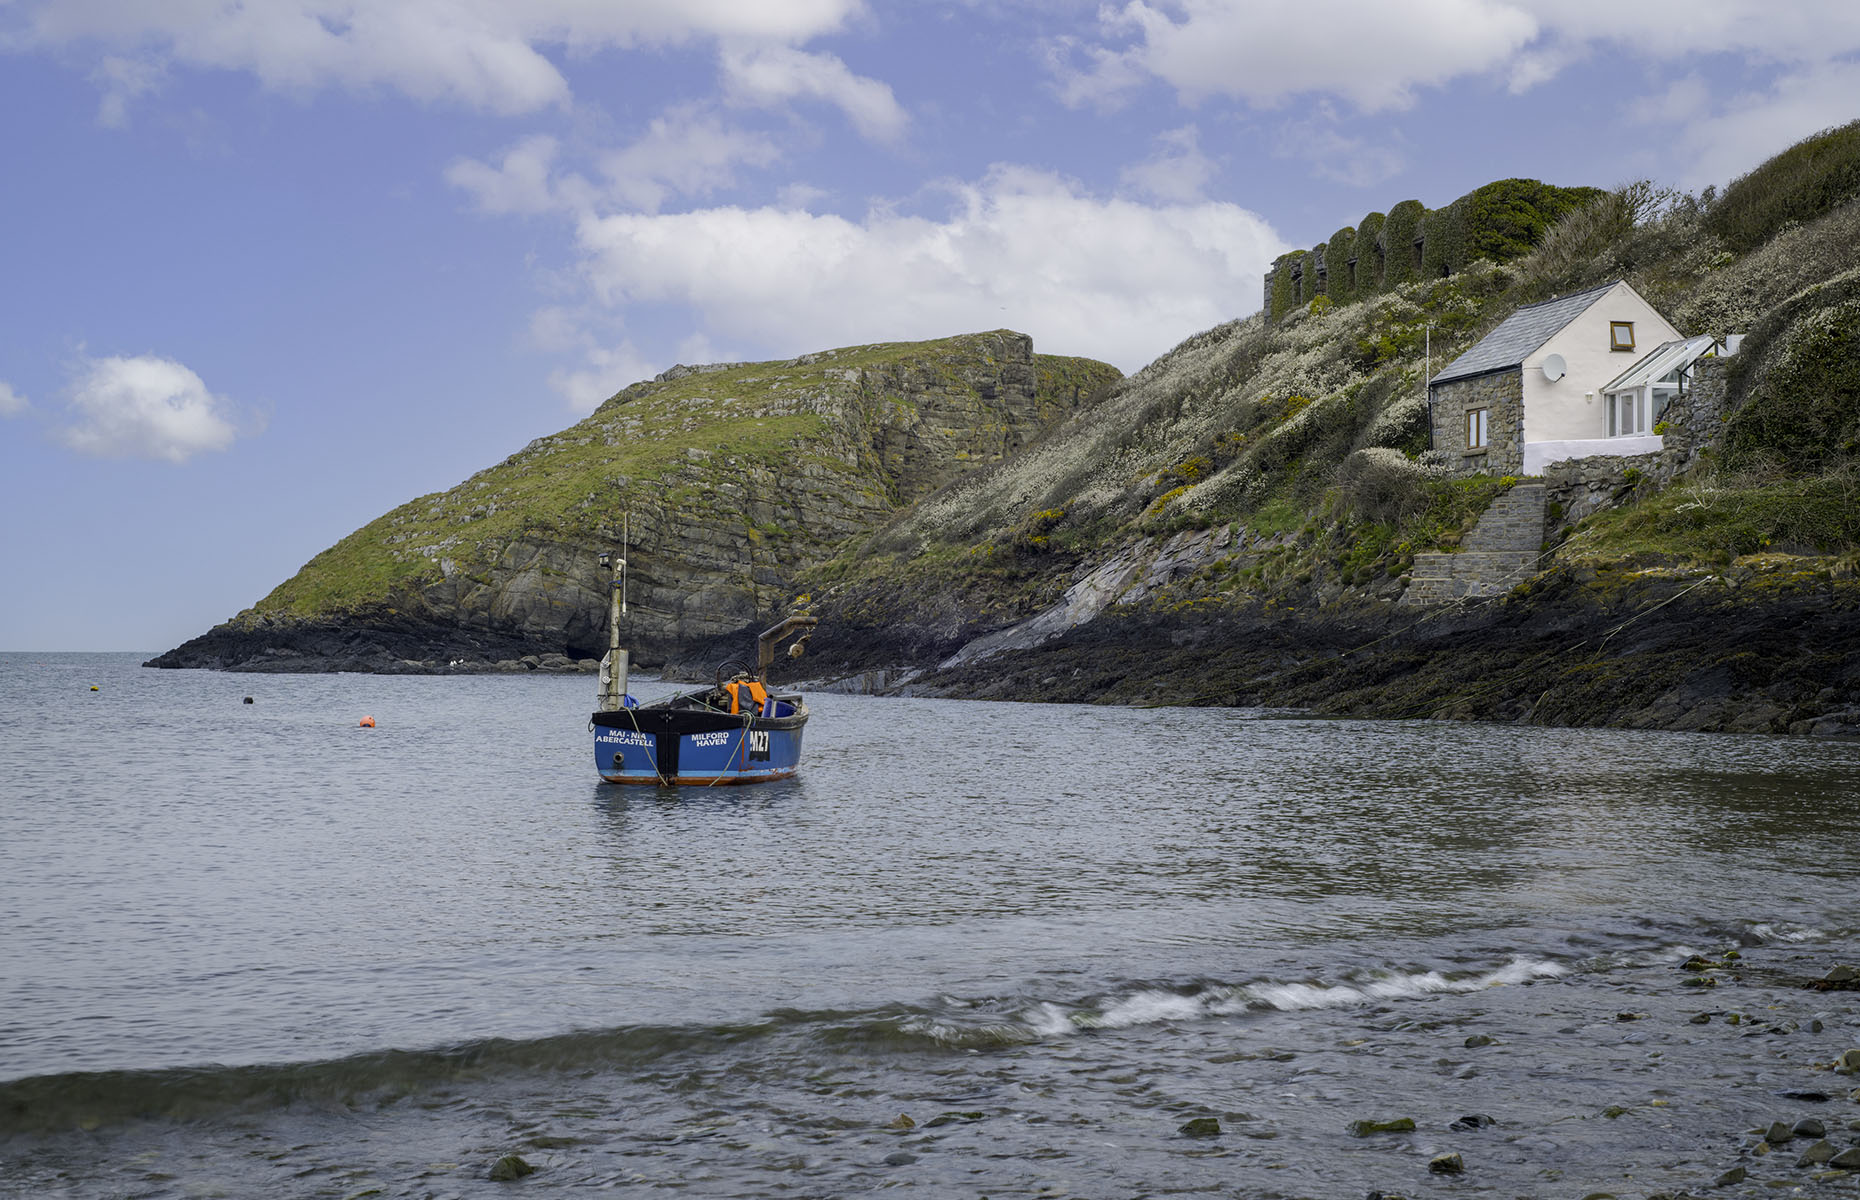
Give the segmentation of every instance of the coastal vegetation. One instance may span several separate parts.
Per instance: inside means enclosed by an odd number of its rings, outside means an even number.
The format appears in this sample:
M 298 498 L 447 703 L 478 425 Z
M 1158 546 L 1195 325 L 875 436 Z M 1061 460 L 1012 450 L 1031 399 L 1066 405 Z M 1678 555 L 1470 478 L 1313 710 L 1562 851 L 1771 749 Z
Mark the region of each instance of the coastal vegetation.
M 587 420 L 438 495 L 411 502 L 325 552 L 253 612 L 305 618 L 410 603 L 437 620 L 477 621 L 586 646 L 595 632 L 549 610 L 600 609 L 591 550 L 613 542 L 625 506 L 701 551 L 637 547 L 650 604 L 668 615 L 653 653 L 695 663 L 766 616 L 800 603 L 832 627 L 813 669 L 929 668 L 971 642 L 1065 604 L 1071 630 L 1052 643 L 919 681 L 972 694 L 1038 695 L 1053 667 L 1076 672 L 1075 698 L 1312 704 L 1330 711 L 1684 724 L 1704 709 L 1649 699 L 1645 688 L 1716 660 L 1676 623 L 1710 611 L 1721 628 L 1808 627 L 1860 601 L 1860 136 L 1853 125 L 1806 140 L 1717 193 L 1689 195 L 1642 180 L 1605 191 L 1503 179 L 1435 211 L 1406 201 L 1280 260 L 1268 278 L 1266 311 L 1194 334 L 1128 379 L 1088 360 L 1036 357 L 1014 333 L 833 351 L 781 363 L 679 368 L 621 392 Z M 1419 554 L 1454 551 L 1513 478 L 1455 478 L 1430 446 L 1426 379 L 1522 305 L 1623 278 L 1688 334 L 1745 335 L 1726 372 L 1722 411 L 1678 473 L 1625 469 L 1594 511 L 1553 518 L 1534 581 L 1508 597 L 1431 614 L 1398 607 Z M 1765 688 L 1808 686 L 1787 671 L 1817 672 L 1811 707 L 1791 699 L 1712 710 L 1718 728 L 1798 728 L 1848 712 L 1860 733 L 1860 680 L 1828 677 L 1822 652 L 1781 646 Z M 1626 623 L 1678 637 L 1659 665 L 1605 657 L 1527 702 L 1516 690 L 1562 669 L 1563 644 L 1534 647 L 1540 624 L 1622 651 L 1608 630 Z M 1224 672 L 1204 652 L 1171 666 L 1175 648 L 1222 636 L 1240 639 Z M 1839 620 L 1816 637 L 1860 639 Z

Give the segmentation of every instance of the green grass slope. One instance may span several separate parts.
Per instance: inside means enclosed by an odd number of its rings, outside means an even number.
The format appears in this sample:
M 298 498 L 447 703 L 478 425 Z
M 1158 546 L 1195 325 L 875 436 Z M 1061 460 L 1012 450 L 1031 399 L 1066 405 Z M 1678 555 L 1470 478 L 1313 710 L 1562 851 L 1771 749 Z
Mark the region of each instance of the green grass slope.
M 527 542 L 585 548 L 587 556 L 618 542 L 623 512 L 647 510 L 699 524 L 712 519 L 771 547 L 773 558 L 797 565 L 823 556 L 835 542 L 953 476 L 1010 451 L 1046 421 L 1067 414 L 1119 376 L 1114 368 L 1090 360 L 1031 354 L 1023 335 L 1001 331 L 925 342 L 854 346 L 783 361 L 677 369 L 619 392 L 587 418 L 438 493 L 419 497 L 376 519 L 324 551 L 257 603 L 253 613 L 316 617 L 390 603 L 409 603 L 452 577 L 491 574 L 513 544 Z M 810 495 L 822 498 L 823 511 L 773 501 Z M 745 496 L 743 481 L 761 481 L 761 493 Z

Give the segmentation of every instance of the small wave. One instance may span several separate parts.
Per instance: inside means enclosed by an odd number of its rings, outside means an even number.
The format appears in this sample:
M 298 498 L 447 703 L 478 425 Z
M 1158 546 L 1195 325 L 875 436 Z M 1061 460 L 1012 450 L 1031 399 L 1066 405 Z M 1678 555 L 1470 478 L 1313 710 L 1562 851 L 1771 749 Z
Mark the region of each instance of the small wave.
M 89 1129 L 141 1119 L 187 1121 L 294 1105 L 360 1107 L 386 1103 L 406 1095 L 508 1075 L 644 1066 L 677 1053 L 714 1053 L 800 1025 L 838 1019 L 844 1014 L 777 1012 L 758 1023 L 709 1027 L 636 1027 L 574 1032 L 529 1040 L 487 1039 L 427 1050 L 387 1050 L 313 1062 L 78 1072 L 28 1077 L 0 1082 L 0 1132 L 38 1133 L 66 1129 Z
M 860 1011 L 776 1010 L 755 1022 L 707 1027 L 640 1026 L 568 1033 L 530 1040 L 488 1039 L 429 1050 L 387 1050 L 316 1062 L 66 1073 L 0 1082 L 0 1133 L 42 1133 L 147 1120 L 185 1122 L 298 1105 L 365 1109 L 417 1093 L 462 1086 L 475 1088 L 508 1076 L 603 1070 L 647 1070 L 672 1055 L 776 1057 L 788 1063 L 844 1052 L 925 1053 L 998 1049 L 1072 1035 L 1084 1030 L 1115 1030 L 1267 1010 L 1291 1011 L 1369 1004 L 1444 992 L 1465 992 L 1565 974 L 1557 963 L 1519 959 L 1491 972 L 1459 977 L 1431 971 L 1372 973 L 1334 983 L 1287 981 L 1177 988 L 1143 986 L 1090 1005 L 1027 997 L 940 998 L 927 1007 L 896 1004 Z
M 1809 926 L 1789 922 L 1769 923 L 1752 924 L 1747 932 L 1760 944 L 1795 944 L 1826 941 L 1830 937 L 1826 932 Z
M 1444 993 L 1463 993 L 1566 975 L 1569 969 L 1553 961 L 1519 958 L 1493 971 L 1457 978 L 1438 971 L 1385 972 L 1333 984 L 1293 981 L 1208 986 L 1191 993 L 1144 989 L 1105 1002 L 1094 1011 L 1085 1009 L 1068 1010 L 1052 1003 L 1037 1005 L 1023 1016 L 1029 1028 L 1043 1036 L 1059 1036 L 1083 1029 L 1111 1029 L 1237 1014 L 1268 1009 L 1286 1012 L 1351 1007 Z

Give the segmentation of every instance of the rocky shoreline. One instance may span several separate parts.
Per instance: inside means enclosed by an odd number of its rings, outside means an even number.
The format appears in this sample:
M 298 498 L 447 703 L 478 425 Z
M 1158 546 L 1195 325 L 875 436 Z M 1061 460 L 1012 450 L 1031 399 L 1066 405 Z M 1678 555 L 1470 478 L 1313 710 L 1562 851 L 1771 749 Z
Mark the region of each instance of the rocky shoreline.
M 520 632 L 465 628 L 388 609 L 362 611 L 333 618 L 302 618 L 264 615 L 225 623 L 142 664 L 147 667 L 169 669 L 205 669 L 247 673 L 326 673 L 349 672 L 383 674 L 583 673 L 598 670 L 598 660 L 566 655 L 560 647 L 540 647 Z
M 1165 596 L 1145 605 L 1114 608 L 1047 641 L 969 661 L 960 651 L 978 639 L 909 622 L 907 613 L 845 613 L 822 621 L 835 635 L 821 639 L 854 690 L 1026 701 L 1298 708 L 1333 716 L 1473 720 L 1551 725 L 1860 737 L 1860 582 L 1780 566 L 1724 576 L 1654 570 L 1608 574 L 1554 570 L 1508 596 L 1419 610 L 1365 597 L 1289 613 L 1273 605 L 1184 604 Z
M 977 656 L 964 648 L 1002 639 L 1003 621 L 984 619 L 958 598 L 937 607 L 865 596 L 821 604 L 822 630 L 808 658 L 785 669 L 818 690 L 1027 701 L 1296 708 L 1323 715 L 1860 737 L 1860 582 L 1780 562 L 1719 576 L 1655 569 L 1600 573 L 1560 568 L 1503 597 L 1416 610 L 1367 594 L 1293 611 L 1270 603 L 1186 603 L 1166 589 L 1140 604 L 1110 607 L 1077 626 Z M 338 621 L 277 618 L 219 627 L 144 665 L 263 673 L 356 671 L 387 674 L 590 673 L 598 664 L 506 631 L 468 630 L 383 610 Z M 677 678 L 706 676 L 714 662 L 752 647 L 754 628 L 689 647 L 668 661 L 635 664 Z

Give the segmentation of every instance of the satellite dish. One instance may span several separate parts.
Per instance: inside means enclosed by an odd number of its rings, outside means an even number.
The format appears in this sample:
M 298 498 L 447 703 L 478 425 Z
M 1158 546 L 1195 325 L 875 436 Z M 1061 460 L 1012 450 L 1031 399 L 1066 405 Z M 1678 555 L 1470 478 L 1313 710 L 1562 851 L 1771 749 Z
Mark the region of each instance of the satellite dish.
M 1541 370 L 1548 381 L 1555 382 L 1561 379 L 1566 373 L 1567 365 L 1562 355 L 1553 353 L 1545 358 L 1541 365 Z

